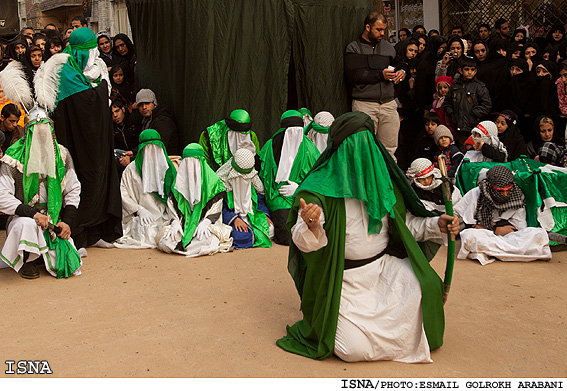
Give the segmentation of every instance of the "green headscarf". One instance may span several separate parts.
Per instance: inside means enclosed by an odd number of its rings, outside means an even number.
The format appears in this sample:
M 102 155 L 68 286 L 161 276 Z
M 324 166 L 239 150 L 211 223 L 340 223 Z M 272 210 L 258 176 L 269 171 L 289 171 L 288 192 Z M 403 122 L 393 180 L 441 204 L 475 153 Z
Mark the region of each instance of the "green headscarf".
M 39 174 L 35 173 L 27 175 L 27 168 L 34 127 L 35 124 L 44 123 L 49 124 L 52 133 L 53 129 L 49 120 L 44 119 L 39 121 L 31 121 L 27 124 L 26 131 L 26 136 L 18 140 L 11 146 L 7 149 L 5 154 L 20 162 L 23 166 L 23 179 L 24 203 L 29 205 L 30 201 L 38 194 L 39 186 Z M 54 223 L 58 223 L 59 214 L 62 207 L 62 191 L 61 184 L 64 178 L 66 172 L 64 164 L 59 151 L 55 138 L 53 139 L 55 152 L 56 174 L 56 178 L 47 177 L 47 198 L 48 196 L 47 209 Z
M 34 125 L 41 123 L 49 124 L 52 134 L 53 129 L 49 120 L 44 119 L 39 121 L 31 121 L 27 124 L 25 137 L 20 139 L 7 149 L 6 155 L 16 160 L 23 165 L 23 177 L 22 175 L 24 198 L 24 203 L 29 205 L 32 200 L 39 192 L 39 174 L 33 173 L 27 176 L 27 169 L 29 160 L 29 156 L 33 134 Z M 81 266 L 80 256 L 75 248 L 71 245 L 69 241 L 58 237 L 51 238 L 50 232 L 44 229 L 43 234 L 49 249 L 56 251 L 56 260 L 57 278 L 66 278 L 72 275 Z M 66 170 L 55 137 L 53 139 L 55 154 L 56 175 L 55 178 L 48 176 L 46 181 L 47 201 L 47 211 L 54 224 L 59 223 L 59 216 L 62 206 L 62 182 L 66 174 Z
M 201 167 L 201 200 L 198 204 L 194 205 L 192 210 L 188 200 L 180 193 L 175 189 L 176 177 L 172 186 L 172 191 L 174 196 L 177 201 L 179 209 L 184 216 L 183 237 L 182 239 L 184 248 L 188 246 L 192 239 L 197 226 L 201 220 L 201 216 L 204 206 L 219 193 L 226 191 L 224 184 L 216 174 L 209 166 L 205 160 L 203 148 L 198 143 L 191 143 L 184 148 L 182 155 L 183 159 L 188 158 L 195 158 L 199 159 Z
M 89 55 L 89 50 L 97 47 L 97 37 L 89 28 L 83 27 L 73 31 L 69 38 L 69 44 L 62 52 L 71 55 L 68 61 L 63 67 L 60 73 L 61 81 L 60 79 L 59 91 L 57 100 L 60 101 L 74 94 L 88 89 L 92 87 L 90 80 L 83 74 L 84 69 L 88 61 Z
M 146 129 L 140 134 L 139 139 L 138 153 L 135 159 L 135 166 L 141 178 L 142 176 L 143 157 L 144 153 L 143 148 L 149 144 L 159 145 L 163 150 L 169 167 L 164 178 L 164 196 L 162 197 L 157 193 L 153 193 L 157 198 L 166 203 L 174 182 L 176 171 L 175 167 L 169 158 L 164 144 L 161 140 L 160 134 L 155 129 Z

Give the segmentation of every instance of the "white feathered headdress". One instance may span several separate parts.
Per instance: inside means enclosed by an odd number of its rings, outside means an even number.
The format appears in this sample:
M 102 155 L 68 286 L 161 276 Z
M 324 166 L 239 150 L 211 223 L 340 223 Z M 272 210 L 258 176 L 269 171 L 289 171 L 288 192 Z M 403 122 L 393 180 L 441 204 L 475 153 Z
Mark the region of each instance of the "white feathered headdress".
M 33 106 L 34 102 L 33 95 L 22 65 L 19 61 L 11 61 L 0 74 L 0 84 L 7 98 L 12 101 L 20 104 L 27 111 Z
M 65 53 L 57 53 L 39 67 L 34 78 L 34 84 L 36 99 L 38 104 L 43 107 L 49 112 L 53 112 L 56 108 L 60 82 L 60 74 L 62 67 L 66 64 L 69 59 L 70 55 Z

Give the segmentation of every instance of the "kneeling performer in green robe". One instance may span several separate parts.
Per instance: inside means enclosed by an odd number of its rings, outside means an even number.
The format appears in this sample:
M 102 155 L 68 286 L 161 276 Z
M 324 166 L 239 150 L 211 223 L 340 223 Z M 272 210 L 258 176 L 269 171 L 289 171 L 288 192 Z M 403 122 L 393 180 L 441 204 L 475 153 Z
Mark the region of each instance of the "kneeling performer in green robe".
M 300 296 L 303 319 L 287 329 L 287 335 L 276 343 L 285 350 L 316 359 L 322 359 L 334 354 L 348 362 L 390 360 L 405 362 L 431 362 L 430 351 L 441 346 L 444 329 L 443 282 L 429 264 L 417 241 L 440 240 L 448 228 L 453 234 L 458 233 L 458 219 L 445 215 L 434 217 L 423 205 L 387 151 L 375 136 L 373 123 L 369 116 L 360 112 L 346 113 L 335 121 L 329 130 L 329 145 L 298 188 L 287 224 L 291 237 L 288 267 Z M 412 220 L 406 226 L 406 214 L 409 210 L 408 217 Z

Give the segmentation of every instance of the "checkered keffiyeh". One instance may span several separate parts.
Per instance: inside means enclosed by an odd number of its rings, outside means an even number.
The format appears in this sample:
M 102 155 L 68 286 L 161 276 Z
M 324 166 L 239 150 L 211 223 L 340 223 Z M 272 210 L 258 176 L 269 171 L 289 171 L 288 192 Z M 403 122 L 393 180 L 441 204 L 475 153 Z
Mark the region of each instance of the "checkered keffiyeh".
M 418 158 L 412 162 L 411 166 L 406 172 L 406 177 L 417 186 L 425 190 L 432 190 L 438 187 L 442 183 L 441 178 L 441 173 L 439 169 L 435 168 L 432 163 L 428 159 L 424 158 Z M 430 176 L 435 176 L 432 182 L 429 186 L 425 186 L 420 183 L 418 179 L 422 178 L 426 178 Z
M 540 157 L 540 161 L 552 162 L 554 164 L 561 165 L 564 152 L 562 148 L 556 144 L 552 142 L 544 142 L 537 152 Z
M 524 208 L 525 204 L 525 197 L 521 190 L 514 181 L 514 176 L 510 170 L 505 166 L 497 165 L 488 170 L 485 179 L 479 183 L 480 192 L 480 196 L 478 200 L 475 216 L 477 223 L 486 227 L 490 230 L 493 230 L 493 217 L 495 212 L 503 213 L 505 210 Z M 511 185 L 509 195 L 505 196 L 494 188 L 505 188 Z

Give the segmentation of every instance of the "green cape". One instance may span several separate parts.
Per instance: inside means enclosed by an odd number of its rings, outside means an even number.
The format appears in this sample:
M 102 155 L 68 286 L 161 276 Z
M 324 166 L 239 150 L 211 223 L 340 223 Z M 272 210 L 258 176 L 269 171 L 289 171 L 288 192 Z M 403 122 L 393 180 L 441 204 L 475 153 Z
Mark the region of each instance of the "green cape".
M 63 51 L 71 56 L 60 72 L 60 82 L 57 100 L 58 102 L 76 93 L 89 89 L 92 85 L 88 78 L 83 73 L 84 69 L 87 63 L 89 55 L 89 50 L 97 47 L 97 37 L 89 28 L 85 27 L 74 30 L 69 38 L 69 45 Z
M 366 201 L 371 219 L 378 217 L 370 215 L 371 209 L 378 213 L 389 212 L 393 218 L 392 230 L 389 247 L 403 248 L 409 257 L 412 267 L 421 285 L 423 322 L 430 349 L 441 347 L 444 330 L 443 293 L 443 282 L 429 264 L 424 252 L 412 236 L 405 223 L 406 208 L 416 216 L 433 217 L 433 213 L 427 211 L 388 152 L 374 135 L 372 120 L 365 114 L 357 112 L 346 114 L 338 118 L 331 127 L 328 147 L 321 156 L 298 190 L 287 223 L 288 231 L 296 223 L 301 197 L 308 203 L 317 202 L 325 211 L 325 230 L 329 241 L 326 247 L 311 253 L 302 253 L 291 241 L 288 262 L 288 269 L 293 278 L 301 300 L 302 320 L 287 328 L 287 335 L 276 342 L 279 346 L 288 351 L 316 359 L 323 359 L 333 354 L 344 267 L 344 251 L 346 218 L 343 193 L 363 201 L 372 199 L 356 181 L 354 172 L 347 173 L 336 171 L 340 164 L 349 160 L 347 154 L 353 152 L 349 149 L 354 145 L 358 148 L 371 147 L 361 155 L 371 157 L 372 164 L 383 161 L 391 179 L 390 186 L 392 194 L 385 194 L 387 202 L 380 201 L 373 206 Z M 317 189 L 309 190 L 316 182 L 311 180 L 311 175 L 319 180 L 326 178 Z M 369 134 L 354 137 L 354 142 L 342 142 L 360 132 Z M 365 140 L 374 140 L 369 144 L 359 143 Z M 335 191 L 331 185 L 338 186 Z M 382 158 L 372 155 L 381 154 Z M 393 199 L 396 203 L 389 206 Z
M 182 157 L 185 158 L 191 157 L 199 159 L 201 166 L 201 200 L 198 204 L 194 205 L 192 210 L 188 200 L 180 193 L 175 189 L 176 177 L 172 185 L 172 192 L 178 204 L 178 207 L 184 217 L 183 236 L 182 240 L 184 248 L 188 246 L 192 239 L 197 226 L 201 219 L 201 215 L 204 207 L 214 196 L 227 190 L 221 180 L 205 161 L 202 147 L 199 144 L 193 143 L 186 146 L 183 151 Z
M 205 158 L 210 167 L 216 170 L 225 163 L 233 156 L 228 143 L 228 131 L 237 131 L 246 134 L 250 134 L 250 138 L 256 148 L 256 154 L 260 151 L 257 135 L 249 129 L 241 131 L 237 130 L 232 130 L 227 124 L 227 120 L 221 120 L 207 128 L 200 136 L 199 143 L 203 148 Z M 246 125 L 250 125 L 251 120 L 249 115 L 245 110 L 239 109 L 232 111 L 228 119 L 238 124 Z
M 176 173 L 175 167 L 169 158 L 164 144 L 161 140 L 160 134 L 155 129 L 146 129 L 139 135 L 139 141 L 138 152 L 135 159 L 135 166 L 141 178 L 142 176 L 143 157 L 144 153 L 143 148 L 149 144 L 154 144 L 160 146 L 163 150 L 169 167 L 164 178 L 164 196 L 162 197 L 157 193 L 153 193 L 158 199 L 165 203 L 167 202 L 167 198 L 171 191 Z

